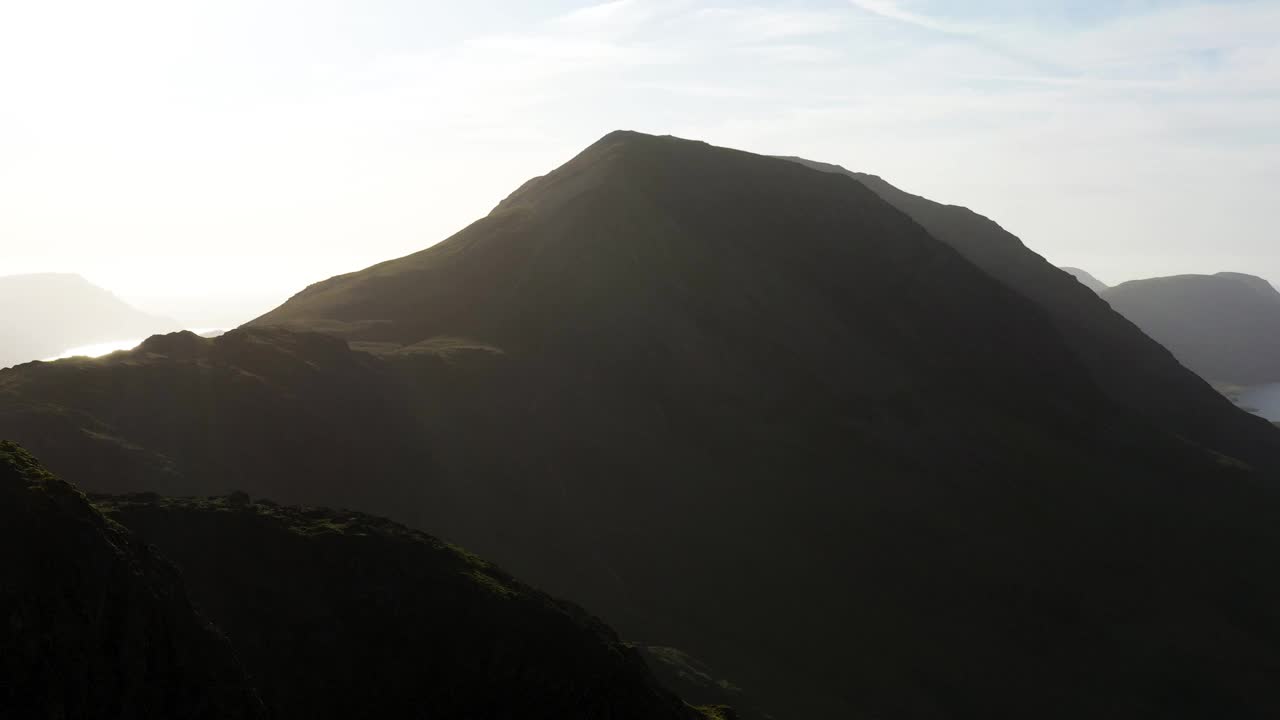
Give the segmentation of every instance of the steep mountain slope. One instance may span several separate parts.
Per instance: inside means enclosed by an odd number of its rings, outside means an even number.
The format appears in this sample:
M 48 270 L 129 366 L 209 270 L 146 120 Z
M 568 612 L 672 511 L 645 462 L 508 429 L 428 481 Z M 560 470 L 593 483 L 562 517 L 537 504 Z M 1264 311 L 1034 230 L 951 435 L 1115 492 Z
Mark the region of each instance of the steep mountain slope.
M 264 706 L 251 688 L 227 640 L 191 607 L 178 572 L 122 527 L 104 519 L 76 489 L 45 472 L 28 453 L 10 442 L 0 442 L 0 679 L 0 716 L 8 718 L 45 718 L 61 720 L 170 717 L 219 719 L 265 717 Z
M 143 313 L 129 306 L 110 293 L 91 284 L 77 275 L 51 273 L 0 277 L 0 368 L 53 356 L 73 347 L 145 336 L 158 332 L 178 329 L 175 322 Z
M 387 520 L 352 512 L 253 503 L 243 494 L 225 498 L 179 499 L 136 495 L 94 498 L 100 508 L 179 563 L 194 600 L 230 636 L 274 717 L 311 719 L 429 717 L 452 718 L 590 718 L 690 720 L 701 715 L 658 686 L 637 652 L 621 644 L 610 629 L 578 607 L 550 598 L 473 555 Z
M 184 418 L 206 414 L 190 388 L 221 388 L 245 374 L 244 406 L 273 414 L 260 428 L 279 444 L 274 465 L 236 465 L 235 485 L 256 494 L 349 492 L 342 504 L 410 520 L 476 551 L 540 586 L 593 608 L 629 638 L 684 649 L 748 690 L 761 711 L 779 717 L 1011 718 L 1270 717 L 1280 705 L 1273 678 L 1280 658 L 1280 581 L 1269 571 L 1280 545 L 1275 478 L 1257 470 L 1280 465 L 1271 436 L 1208 403 L 1206 423 L 1246 429 L 1220 442 L 1212 429 L 1177 433 L 1099 383 L 1101 356 L 1083 363 L 1050 309 L 1013 291 L 853 179 L 781 161 L 670 138 L 615 132 L 559 169 L 522 187 L 484 219 L 427 251 L 314 285 L 254 324 L 338 333 L 376 358 L 286 330 L 252 327 L 190 362 L 171 352 L 140 351 L 101 361 L 27 366 L 0 376 L 0 424 L 52 416 L 40 433 L 52 463 L 79 463 L 85 417 L 121 431 L 117 437 L 172 459 L 186 434 L 216 438 L 225 458 L 246 447 L 265 456 L 271 443 L 227 424 L 201 426 Z M 1165 401 L 1187 415 L 1202 384 L 1129 325 L 1123 340 L 1156 349 L 1192 392 Z M 148 398 L 147 411 L 124 421 L 110 414 L 132 391 Z M 158 488 L 187 482 L 188 462 L 172 474 L 143 473 Z M 327 458 L 340 465 L 367 458 L 346 477 L 324 467 Z M 351 453 L 344 434 L 377 445 Z M 1081 297 L 1098 298 L 1059 272 Z M 308 441 L 292 442 L 295 421 Z
M 954 247 L 977 266 L 1044 309 L 1070 347 L 1106 394 L 1172 433 L 1279 474 L 1276 460 L 1280 437 L 1264 420 L 1239 411 L 1206 383 L 1180 365 L 1170 352 L 1147 336 L 1095 294 L 1024 246 L 1020 240 L 991 220 L 962 207 L 944 205 L 902 191 L 876 176 L 853 172 L 836 165 L 789 158 L 806 166 L 855 178 L 897 208 L 913 218 L 938 239 Z
M 1138 280 L 1124 283 L 1104 292 L 1103 297 L 1114 308 L 1171 351 L 1185 365 L 1210 381 L 1246 385 L 1280 382 L 1280 294 L 1263 278 L 1237 273 L 1219 273 L 1214 275 L 1186 275 Z
M 1109 286 L 1099 280 L 1090 273 L 1082 269 L 1071 267 L 1061 267 L 1060 269 L 1073 277 L 1083 285 L 1094 292 L 1100 294 L 1106 291 Z

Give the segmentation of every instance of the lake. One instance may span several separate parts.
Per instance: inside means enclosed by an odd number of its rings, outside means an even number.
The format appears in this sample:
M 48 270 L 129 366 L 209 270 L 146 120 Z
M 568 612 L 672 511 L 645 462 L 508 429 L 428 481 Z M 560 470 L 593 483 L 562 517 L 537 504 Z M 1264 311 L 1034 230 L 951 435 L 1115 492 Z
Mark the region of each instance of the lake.
M 1241 390 L 1237 398 L 1237 404 L 1254 412 L 1271 421 L 1280 421 L 1280 383 L 1248 387 Z
M 84 357 L 97 358 L 118 351 L 134 349 L 144 341 L 146 337 L 117 340 L 91 344 L 70 348 L 55 356 L 43 360 L 50 361 L 76 357 Z M 204 337 L 214 337 L 222 334 L 226 330 L 204 328 L 191 331 Z

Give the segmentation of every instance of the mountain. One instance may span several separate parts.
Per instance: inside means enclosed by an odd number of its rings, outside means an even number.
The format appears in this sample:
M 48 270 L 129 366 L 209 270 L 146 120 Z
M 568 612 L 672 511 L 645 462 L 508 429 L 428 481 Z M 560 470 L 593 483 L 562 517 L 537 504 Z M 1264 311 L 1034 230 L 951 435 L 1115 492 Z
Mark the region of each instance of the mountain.
M 1219 273 L 1214 275 L 1185 275 L 1130 281 L 1110 289 L 1102 296 L 1114 308 L 1170 350 L 1185 365 L 1210 381 L 1241 385 L 1253 385 L 1280 382 L 1280 294 L 1263 278 L 1237 273 Z
M 1110 397 L 1170 433 L 1280 474 L 1276 460 L 1279 437 L 1265 421 L 1234 409 L 1221 394 L 1181 365 L 1170 352 L 1070 275 L 1050 264 L 995 222 L 968 209 L 939 203 L 902 191 L 877 176 L 849 171 L 839 166 L 788 157 L 811 168 L 852 177 L 919 223 L 933 236 L 951 246 L 991 276 L 1041 308 L 1072 351 L 1087 368 L 1093 381 Z
M 646 720 L 693 720 L 704 716 L 656 684 L 639 653 L 623 645 L 612 630 L 580 608 L 549 597 L 472 554 L 382 518 L 352 512 L 308 507 L 288 507 L 238 494 L 220 498 L 166 498 L 145 494 L 94 498 L 100 509 L 179 564 L 194 601 L 228 634 L 274 717 L 311 719 L 425 717 L 458 718 L 606 718 Z
M 1280 711 L 1280 582 L 1270 570 L 1280 546 L 1280 433 L 1229 404 L 1085 288 L 974 216 L 943 239 L 853 178 L 691 141 L 614 132 L 547 176 L 526 183 L 485 218 L 425 251 L 313 285 L 250 326 L 210 342 L 169 335 L 108 359 L 35 364 L 0 373 L 0 433 L 41 444 L 51 468 L 98 466 L 97 485 L 206 495 L 228 489 L 343 505 L 405 521 L 466 546 L 540 587 L 594 609 L 626 638 L 654 647 L 678 647 L 749 693 L 753 707 L 775 717 L 1014 718 L 1271 717 Z
M 170 717 L 219 719 L 266 717 L 262 703 L 253 691 L 228 641 L 190 605 L 178 571 L 119 525 L 103 518 L 78 490 L 47 473 L 27 452 L 12 443 L 0 442 L 0 625 L 0 717 L 53 719 Z
M 0 368 L 54 356 L 71 348 L 98 343 L 145 337 L 154 333 L 178 329 L 175 322 L 143 313 L 131 307 L 110 293 L 76 275 L 51 273 L 0 277 Z
M 1094 292 L 1100 294 L 1104 293 L 1109 287 L 1091 274 L 1084 270 L 1072 267 L 1061 267 L 1060 269 L 1073 277 L 1083 285 Z

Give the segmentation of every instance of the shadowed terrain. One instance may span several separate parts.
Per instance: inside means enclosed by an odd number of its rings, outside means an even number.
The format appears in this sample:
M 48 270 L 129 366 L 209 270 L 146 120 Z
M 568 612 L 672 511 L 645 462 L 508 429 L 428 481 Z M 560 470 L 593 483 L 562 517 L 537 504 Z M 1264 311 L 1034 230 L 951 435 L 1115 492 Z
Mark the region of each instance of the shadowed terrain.
M 249 493 L 344 505 L 414 523 L 493 559 L 528 581 L 594 609 L 627 637 L 683 649 L 744 689 L 761 710 L 777 717 L 1041 718 L 1270 717 L 1280 708 L 1280 582 L 1269 569 L 1280 546 L 1274 468 L 1280 468 L 1280 432 L 1237 410 L 1089 291 L 980 216 L 954 209 L 914 220 L 854 178 L 690 141 L 614 132 L 547 176 L 526 183 L 484 219 L 423 252 L 313 285 L 248 327 L 189 352 L 183 335 L 156 338 L 141 350 L 91 362 L 39 364 L 0 374 L 0 432 L 37 437 L 54 469 L 135 452 L 150 460 L 96 481 L 104 485 L 221 493 L 232 480 L 200 469 L 215 460 Z M 146 398 L 146 413 L 120 414 L 132 392 Z M 226 401 L 225 424 L 196 425 Z M 234 462 L 241 449 L 272 464 Z
M 248 497 L 178 499 L 135 495 L 95 498 L 99 508 L 179 564 L 194 601 L 228 634 L 274 717 L 305 718 L 400 717 L 691 720 L 702 715 L 656 684 L 638 653 L 620 643 L 613 631 L 578 607 L 551 598 L 470 553 L 381 518 L 351 512 L 250 501 Z
M 125 529 L 101 516 L 78 490 L 47 473 L 23 448 L 0 440 L 0 717 L 69 720 L 96 718 L 265 718 L 266 713 L 225 637 L 192 608 L 178 571 Z

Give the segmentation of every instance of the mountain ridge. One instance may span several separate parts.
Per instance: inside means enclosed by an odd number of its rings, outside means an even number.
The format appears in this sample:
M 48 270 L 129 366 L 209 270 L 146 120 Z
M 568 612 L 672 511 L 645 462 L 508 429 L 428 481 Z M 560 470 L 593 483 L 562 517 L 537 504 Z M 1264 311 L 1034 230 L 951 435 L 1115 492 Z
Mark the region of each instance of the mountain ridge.
M 1204 380 L 1182 366 L 1172 352 L 1146 334 L 1132 321 L 1064 271 L 1053 266 L 992 220 L 967 208 L 943 204 L 900 190 L 877 176 L 849 171 L 839 166 L 797 158 L 787 158 L 815 169 L 853 177 L 915 220 L 938 239 L 955 248 L 986 273 L 1046 310 L 1060 333 L 1106 393 L 1157 426 L 1274 473 L 1280 473 L 1277 461 L 1280 437 L 1267 422 L 1237 410 Z

